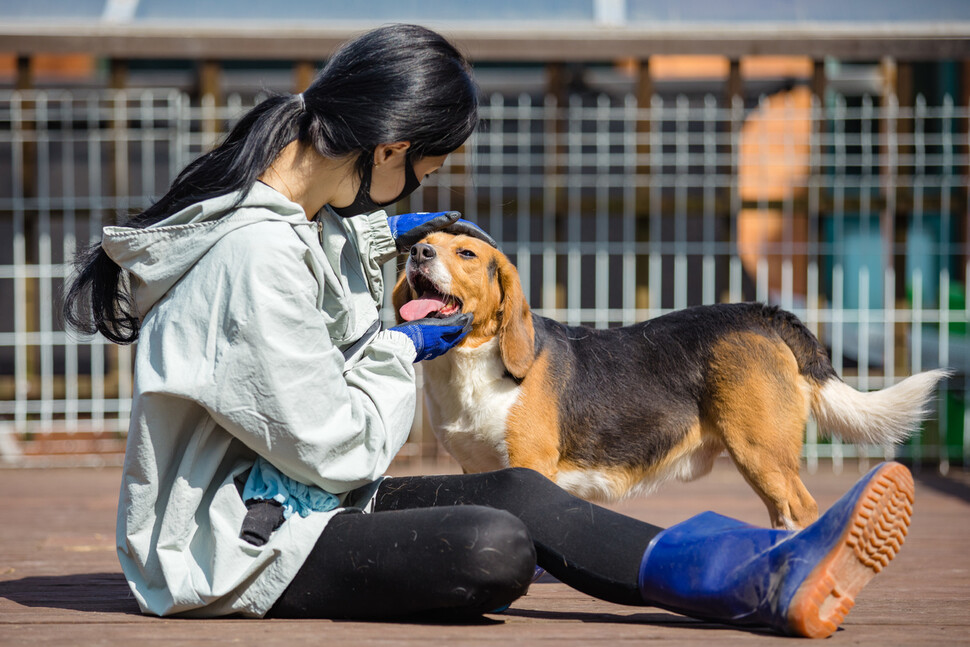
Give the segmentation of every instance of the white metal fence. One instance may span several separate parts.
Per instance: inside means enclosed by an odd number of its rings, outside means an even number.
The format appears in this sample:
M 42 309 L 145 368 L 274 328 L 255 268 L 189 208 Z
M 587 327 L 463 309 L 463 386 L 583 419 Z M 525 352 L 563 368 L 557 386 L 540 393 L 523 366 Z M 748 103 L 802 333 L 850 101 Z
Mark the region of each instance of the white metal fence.
M 645 107 L 629 97 L 575 96 L 562 106 L 550 99 L 494 96 L 482 103 L 483 127 L 406 206 L 406 210 L 458 209 L 491 232 L 516 264 L 535 311 L 571 323 L 605 327 L 635 322 L 694 304 L 757 299 L 779 303 L 801 316 L 832 351 L 833 362 L 849 383 L 863 390 L 882 388 L 917 370 L 949 365 L 958 371 L 938 400 L 937 419 L 895 454 L 949 465 L 970 455 L 965 374 L 970 361 L 966 306 L 968 294 L 968 110 L 946 98 L 938 105 L 899 106 L 894 98 L 828 96 L 824 104 L 797 89 L 749 105 L 720 103 L 711 97 L 654 99 Z M 159 197 L 180 168 L 210 145 L 245 108 L 237 97 L 224 107 L 193 103 L 178 91 L 0 92 L 0 458 L 16 464 L 46 440 L 61 439 L 75 462 L 122 443 L 131 403 L 131 349 L 67 334 L 59 318 L 59 297 L 76 244 L 99 239 L 101 227 Z M 806 458 L 810 467 L 830 458 L 837 468 L 844 456 L 881 456 L 893 450 L 819 442 L 811 425 L 807 431 Z M 434 456 L 438 451 L 419 414 L 406 455 Z M 392 282 L 397 269 L 389 264 L 386 277 Z

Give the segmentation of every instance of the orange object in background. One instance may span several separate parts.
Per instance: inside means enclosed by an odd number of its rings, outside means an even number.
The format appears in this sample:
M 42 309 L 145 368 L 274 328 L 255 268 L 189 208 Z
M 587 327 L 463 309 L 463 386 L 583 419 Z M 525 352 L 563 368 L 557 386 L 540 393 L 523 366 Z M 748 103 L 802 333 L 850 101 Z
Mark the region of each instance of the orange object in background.
M 718 79 L 727 77 L 730 70 L 730 61 L 727 57 L 718 55 L 654 55 L 649 57 L 650 78 L 655 81 L 710 79 Z M 796 56 L 749 56 L 740 58 L 740 72 L 743 79 L 750 80 L 777 79 L 808 79 L 812 77 L 814 64 L 811 58 Z M 639 60 L 632 58 L 626 58 L 616 61 L 616 67 L 632 78 L 639 73 Z
M 741 130 L 739 141 L 738 177 L 739 193 L 744 206 L 738 214 L 737 223 L 738 251 L 745 271 L 756 280 L 763 259 L 767 261 L 769 293 L 774 297 L 782 292 L 782 263 L 786 256 L 784 242 L 793 245 L 788 256 L 792 261 L 793 289 L 796 298 L 804 298 L 807 290 L 807 258 L 796 249 L 807 242 L 807 216 L 795 210 L 790 211 L 791 221 L 786 224 L 784 211 L 777 204 L 799 197 L 806 192 L 810 172 L 811 92 L 809 88 L 801 86 L 769 96 L 746 120 Z M 757 202 L 767 203 L 762 208 Z
M 96 60 L 92 55 L 84 54 L 37 54 L 30 57 L 30 71 L 34 81 L 74 81 L 88 79 L 96 73 Z M 12 53 L 0 54 L 0 83 L 4 80 L 12 84 L 17 75 L 17 55 Z

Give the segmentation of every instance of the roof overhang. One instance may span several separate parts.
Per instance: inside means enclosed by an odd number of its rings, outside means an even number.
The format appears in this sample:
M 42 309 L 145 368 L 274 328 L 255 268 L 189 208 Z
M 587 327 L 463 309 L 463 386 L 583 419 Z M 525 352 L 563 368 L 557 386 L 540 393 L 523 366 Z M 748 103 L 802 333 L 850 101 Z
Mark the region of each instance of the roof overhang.
M 639 25 L 618 27 L 581 25 L 473 25 L 447 24 L 429 25 L 452 39 L 474 61 L 605 61 L 626 58 L 642 59 L 657 54 L 698 55 L 721 55 L 733 58 L 761 55 L 794 55 L 851 60 L 871 60 L 889 56 L 899 60 L 970 59 L 970 22 L 898 24 L 828 23 L 709 25 L 680 23 L 652 27 Z M 371 24 L 318 25 L 310 24 L 219 24 L 172 22 L 113 23 L 102 21 L 72 21 L 68 23 L 8 21 L 0 25 L 0 48 L 23 55 L 42 53 L 85 53 L 114 58 L 325 60 L 340 43 L 375 26 Z

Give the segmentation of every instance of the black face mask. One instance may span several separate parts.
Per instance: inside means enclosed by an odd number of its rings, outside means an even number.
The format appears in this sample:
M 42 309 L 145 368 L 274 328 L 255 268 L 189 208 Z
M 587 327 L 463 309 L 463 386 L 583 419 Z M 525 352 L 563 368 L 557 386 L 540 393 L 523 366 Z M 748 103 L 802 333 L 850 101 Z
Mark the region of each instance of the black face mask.
M 331 209 L 341 217 L 350 217 L 379 210 L 402 200 L 415 191 L 420 185 L 413 168 L 410 157 L 405 158 L 405 184 L 402 191 L 396 198 L 384 203 L 377 203 L 371 198 L 370 193 L 372 166 L 368 166 L 363 175 L 359 189 L 354 200 L 350 205 L 338 208 L 331 205 Z

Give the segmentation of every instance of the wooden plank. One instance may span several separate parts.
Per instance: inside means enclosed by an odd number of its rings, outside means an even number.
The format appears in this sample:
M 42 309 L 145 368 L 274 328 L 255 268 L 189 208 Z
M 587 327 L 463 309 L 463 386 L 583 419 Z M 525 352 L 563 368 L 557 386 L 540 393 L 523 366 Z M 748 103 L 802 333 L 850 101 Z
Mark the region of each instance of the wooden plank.
M 220 619 L 216 620 L 159 619 L 140 615 L 121 574 L 113 551 L 115 508 L 121 470 L 0 470 L 0 514 L 4 520 L 0 532 L 0 645 L 72 644 L 177 644 L 185 646 L 240 643 L 271 647 L 324 641 L 329 645 L 495 645 L 512 642 L 557 644 L 561 647 L 606 643 L 702 645 L 791 645 L 791 639 L 696 621 L 653 608 L 620 606 L 596 600 L 545 576 L 505 613 L 476 622 L 447 624 Z M 964 540 L 970 532 L 970 476 L 954 469 L 946 479 L 928 470 L 917 474 L 917 495 L 913 527 L 899 556 L 857 599 L 857 605 L 828 645 L 921 645 L 960 644 L 970 631 L 970 562 Z M 614 506 L 618 511 L 666 526 L 709 508 L 760 525 L 768 518 L 761 503 L 728 461 L 721 461 L 710 476 L 690 484 L 672 484 L 653 497 L 636 499 Z M 860 475 L 855 465 L 848 463 L 842 475 L 823 470 L 803 478 L 823 509 L 835 501 Z M 411 466 L 408 473 L 435 472 Z M 603 550 L 609 550 L 609 537 L 603 537 Z

